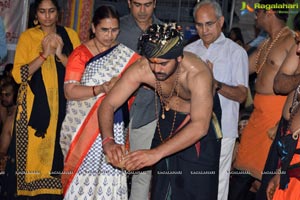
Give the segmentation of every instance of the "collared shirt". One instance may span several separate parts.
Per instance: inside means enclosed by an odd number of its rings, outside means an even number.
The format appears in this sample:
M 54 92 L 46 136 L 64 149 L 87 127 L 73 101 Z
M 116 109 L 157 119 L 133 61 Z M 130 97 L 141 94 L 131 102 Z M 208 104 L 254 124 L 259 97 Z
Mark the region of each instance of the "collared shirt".
M 160 108 L 155 108 L 155 94 L 153 90 L 144 88 L 145 87 L 140 87 L 137 92 L 137 94 L 130 110 L 130 118 L 132 118 L 132 128 L 138 128 L 143 126 L 155 120 L 156 116 L 155 110 Z M 120 20 L 120 33 L 117 40 L 138 53 L 138 42 L 139 38 L 144 31 L 139 27 L 131 13 L 130 15 L 123 16 Z M 153 15 L 152 20 L 153 24 L 159 24 L 163 23 Z
M 117 40 L 133 50 L 138 53 L 138 42 L 139 38 L 143 32 L 143 30 L 139 27 L 134 18 L 132 14 L 129 14 L 122 17 L 121 16 L 120 23 L 120 32 Z M 163 23 L 159 20 L 153 15 L 153 19 L 152 17 L 153 24 L 159 24 Z
M 191 52 L 195 54 L 199 57 L 205 62 L 208 60 L 213 63 L 213 75 L 216 80 L 231 86 L 243 85 L 248 88 L 249 71 L 248 64 L 248 57 L 246 51 L 241 47 L 237 44 L 231 40 L 225 37 L 222 32 L 217 40 L 210 44 L 208 48 L 205 47 L 202 40 L 200 39 L 186 46 L 183 50 Z M 221 105 L 222 111 L 222 115 L 221 124 L 222 128 L 223 138 L 233 138 L 238 137 L 238 128 L 239 108 L 240 104 L 236 101 L 231 100 L 219 94 Z
M 6 36 L 5 27 L 3 21 L 1 17 L 0 18 L 0 65 L 6 56 L 7 54 Z

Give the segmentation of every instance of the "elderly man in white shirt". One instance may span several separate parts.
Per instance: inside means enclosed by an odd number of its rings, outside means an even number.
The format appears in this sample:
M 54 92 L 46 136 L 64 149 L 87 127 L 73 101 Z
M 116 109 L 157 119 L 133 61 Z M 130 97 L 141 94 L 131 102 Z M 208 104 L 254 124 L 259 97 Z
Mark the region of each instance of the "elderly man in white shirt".
M 199 56 L 204 61 L 212 63 L 212 69 L 215 81 L 215 87 L 220 99 L 222 111 L 221 125 L 223 136 L 222 140 L 219 170 L 219 183 L 218 200 L 228 200 L 229 181 L 232 158 L 235 141 L 238 136 L 238 127 L 239 109 L 240 103 L 242 103 L 246 100 L 249 74 L 248 65 L 248 57 L 246 51 L 236 43 L 225 37 L 221 30 L 224 22 L 224 18 L 219 3 L 208 1 L 202 1 L 194 7 L 194 19 L 196 28 L 200 39 L 186 46 L 184 50 L 192 52 Z

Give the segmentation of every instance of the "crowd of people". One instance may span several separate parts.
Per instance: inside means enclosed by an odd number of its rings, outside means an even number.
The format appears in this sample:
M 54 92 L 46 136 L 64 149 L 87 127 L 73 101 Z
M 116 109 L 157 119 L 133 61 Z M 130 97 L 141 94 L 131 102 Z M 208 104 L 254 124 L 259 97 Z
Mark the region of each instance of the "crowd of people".
M 293 28 L 287 27 L 288 12 L 287 8 L 255 9 L 256 26 L 264 35 L 261 41 L 259 37 L 246 45 L 240 28 L 234 27 L 227 36 L 223 31 L 225 19 L 220 4 L 215 1 L 205 0 L 196 4 L 193 11 L 194 24 L 199 38 L 189 42 L 184 39 L 182 27 L 175 23 L 164 23 L 154 15 L 157 0 L 128 0 L 129 14 L 121 17 L 113 6 L 103 5 L 95 9 L 91 22 L 90 39 L 82 44 L 77 33 L 72 29 L 58 24 L 60 10 L 58 0 L 35 0 L 33 6 L 35 17 L 32 27 L 24 31 L 19 37 L 13 63 L 6 64 L 0 83 L 0 200 L 59 200 L 88 199 L 173 200 L 196 200 L 200 199 L 215 200 L 300 200 L 300 162 L 299 158 L 300 80 L 299 56 L 300 50 L 300 14 L 295 15 Z M 5 39 L 5 29 L 0 17 L 0 61 L 4 60 L 7 54 Z M 260 0 L 260 4 L 284 4 L 286 0 Z M 254 73 L 255 79 L 251 87 L 251 77 Z

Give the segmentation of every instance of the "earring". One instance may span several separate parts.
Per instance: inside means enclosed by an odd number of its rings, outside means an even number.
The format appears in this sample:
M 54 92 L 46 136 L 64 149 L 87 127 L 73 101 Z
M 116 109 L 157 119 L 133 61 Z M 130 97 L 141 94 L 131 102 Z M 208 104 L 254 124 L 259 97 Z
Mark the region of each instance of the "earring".
M 37 19 L 34 19 L 33 23 L 35 26 L 39 24 L 37 23 L 39 23 Z

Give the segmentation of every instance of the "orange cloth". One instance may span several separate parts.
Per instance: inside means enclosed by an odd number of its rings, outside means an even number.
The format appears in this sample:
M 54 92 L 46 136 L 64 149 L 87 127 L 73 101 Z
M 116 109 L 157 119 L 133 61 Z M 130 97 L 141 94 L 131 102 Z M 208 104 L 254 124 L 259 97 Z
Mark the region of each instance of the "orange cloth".
M 243 132 L 241 136 L 241 141 L 238 150 L 236 159 L 234 165 L 235 168 L 240 170 L 249 172 L 252 176 L 260 180 L 261 180 L 262 174 L 272 140 L 268 137 L 267 130 L 275 126 L 280 119 L 282 113 L 282 109 L 286 99 L 286 96 L 272 95 L 266 95 L 256 94 L 254 100 L 254 108 L 253 112 L 250 117 L 249 121 Z
M 274 194 L 273 200 L 299 200 L 300 198 L 300 181 L 299 179 L 294 177 L 290 177 L 290 181 L 288 185 L 288 188 L 284 190 L 280 190 L 279 187 L 276 190 Z M 295 153 L 291 161 L 290 165 L 292 165 L 300 162 L 300 155 Z M 297 149 L 299 149 L 300 147 L 300 143 L 298 139 Z
M 300 180 L 294 177 L 292 177 L 291 176 L 290 181 L 288 185 L 288 188 L 284 190 L 277 189 L 275 192 L 274 197 L 273 195 L 273 200 L 299 200 L 300 198 Z

